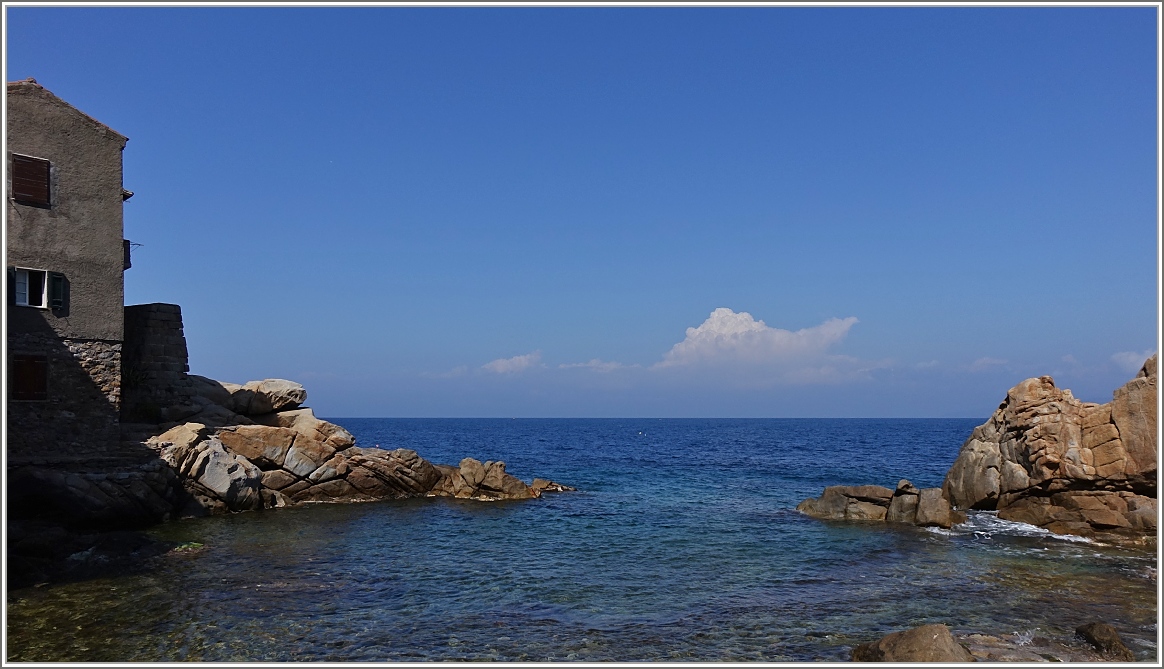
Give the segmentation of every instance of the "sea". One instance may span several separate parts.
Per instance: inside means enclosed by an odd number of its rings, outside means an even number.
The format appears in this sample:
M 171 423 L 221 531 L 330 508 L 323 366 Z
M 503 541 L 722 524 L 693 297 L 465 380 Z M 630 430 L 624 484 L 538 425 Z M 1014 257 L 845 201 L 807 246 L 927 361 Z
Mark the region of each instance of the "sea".
M 978 511 L 952 531 L 877 523 L 824 522 L 803 516 L 794 507 L 831 485 L 877 484 L 893 488 L 904 477 L 919 487 L 938 487 L 964 440 L 982 419 L 432 419 L 329 418 L 356 436 L 358 445 L 413 449 L 434 463 L 456 464 L 464 457 L 505 461 L 508 472 L 526 481 L 542 476 L 578 489 L 533 500 L 494 502 L 426 498 L 343 505 L 319 505 L 169 522 L 149 530 L 157 538 L 201 547 L 165 554 L 146 572 L 9 591 L 7 601 L 7 661 L 175 662 L 644 661 L 832 662 L 848 660 L 852 646 L 912 626 L 942 622 L 958 633 L 1070 639 L 1076 626 L 1096 620 L 1112 624 L 1140 661 L 1156 661 L 1158 605 L 1156 550 L 1119 548 L 1050 533 Z

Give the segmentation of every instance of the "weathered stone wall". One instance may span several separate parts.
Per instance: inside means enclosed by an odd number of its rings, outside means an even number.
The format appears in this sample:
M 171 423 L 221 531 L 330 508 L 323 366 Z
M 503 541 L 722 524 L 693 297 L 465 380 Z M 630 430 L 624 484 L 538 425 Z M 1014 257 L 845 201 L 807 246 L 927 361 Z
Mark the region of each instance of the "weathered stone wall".
M 52 332 L 8 332 L 9 355 L 33 354 L 46 356 L 48 360 L 48 399 L 24 401 L 9 399 L 7 409 L 7 445 L 9 462 L 63 462 L 110 457 L 118 451 L 119 433 L 118 421 L 121 379 L 121 342 L 89 339 L 62 339 Z
M 187 384 L 188 352 L 184 335 L 180 305 L 153 303 L 128 306 L 124 308 L 125 338 L 122 366 L 122 375 L 125 399 L 121 414 L 128 420 L 142 420 L 157 423 L 162 408 L 184 401 L 183 392 Z

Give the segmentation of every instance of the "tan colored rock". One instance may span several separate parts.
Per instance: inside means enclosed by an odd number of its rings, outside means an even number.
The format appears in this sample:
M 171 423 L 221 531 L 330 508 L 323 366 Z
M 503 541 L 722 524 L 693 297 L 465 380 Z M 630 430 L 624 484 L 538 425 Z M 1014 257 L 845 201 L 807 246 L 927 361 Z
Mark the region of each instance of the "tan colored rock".
M 1085 430 L 1106 424 L 1111 424 L 1111 403 L 1104 404 L 1089 404 L 1085 406 L 1081 421 L 1081 427 Z
M 301 480 L 279 491 L 286 495 L 291 497 L 302 491 L 312 486 L 311 482 Z
M 482 479 L 479 487 L 495 491 L 500 492 L 502 487 L 504 478 L 506 474 L 504 462 L 499 462 L 487 461 L 484 466 L 485 474 Z
M 1125 472 L 1131 478 L 1154 482 L 1157 468 L 1157 419 L 1156 410 L 1158 398 L 1157 391 L 1157 356 L 1153 355 L 1145 363 L 1137 377 L 1115 391 L 1112 404 L 1112 420 L 1117 428 L 1130 462 Z
M 346 457 L 342 454 L 336 454 L 309 475 L 308 479 L 313 482 L 318 483 L 346 476 L 350 469 Z
M 332 423 L 318 419 L 310 408 L 300 408 L 261 415 L 253 417 L 255 421 L 265 425 L 288 428 L 307 437 L 321 442 L 338 451 L 345 450 L 355 444 L 355 439 L 348 431 L 341 427 Z
M 193 453 L 196 444 L 208 438 L 210 432 L 206 425 L 199 423 L 188 423 L 171 428 L 160 435 L 151 438 L 146 442 L 150 447 L 159 451 L 160 458 L 176 471 L 188 470 L 188 460 Z
M 957 509 L 995 509 L 1001 491 L 1000 470 L 1002 460 L 998 443 L 984 441 L 972 436 L 963 446 L 958 456 L 946 476 L 943 486 L 944 495 Z M 991 420 L 1000 422 L 1000 409 Z
M 844 520 L 860 520 L 885 521 L 888 510 L 886 506 L 855 499 L 849 499 L 848 503 L 845 510 Z
M 1089 428 L 1083 429 L 1083 447 L 1089 449 L 1099 445 L 1119 438 L 1119 432 L 1113 423 L 1105 423 Z
M 910 491 L 903 491 L 900 485 L 891 500 L 886 517 L 886 521 L 912 524 L 916 524 L 919 497 L 918 492 Z
M 218 437 L 227 449 L 244 457 L 261 467 L 282 467 L 296 435 L 291 429 L 272 427 L 260 425 L 249 425 L 219 431 Z
M 1003 493 L 1014 493 L 1027 490 L 1030 486 L 1030 478 L 1027 470 L 1017 463 L 1006 461 L 1001 463 L 1000 488 Z
M 987 423 L 978 427 L 964 445 L 943 484 L 944 495 L 958 508 L 999 509 L 1001 518 L 1031 522 L 1056 532 L 1130 530 L 1149 525 L 1144 512 L 1131 519 L 1132 512 L 1111 501 L 1115 498 L 1076 503 L 1027 502 L 1026 498 L 1047 496 L 1066 491 L 1116 491 L 1155 494 L 1157 402 L 1156 356 L 1152 356 L 1137 377 L 1115 391 L 1112 403 L 1102 405 L 1078 402 L 1069 391 L 1056 388 L 1051 377 L 1031 378 L 1015 386 Z
M 426 495 L 441 478 L 441 473 L 430 463 L 417 455 L 415 451 L 408 449 L 398 449 L 390 451 L 374 448 L 352 448 L 343 453 L 352 469 L 345 478 L 362 491 L 379 490 L 389 491 L 382 497 L 404 497 Z M 378 485 L 373 479 L 378 480 Z
M 943 495 L 941 488 L 927 488 L 920 491 L 915 523 L 920 526 L 935 526 L 949 529 L 953 523 L 950 504 Z
M 480 486 L 486 475 L 486 470 L 483 464 L 479 461 L 473 458 L 465 458 L 460 463 L 460 474 L 468 486 L 475 489 Z
M 306 400 L 306 392 L 302 385 L 291 381 L 280 379 L 266 379 L 259 381 L 251 381 L 241 386 L 236 384 L 224 383 L 219 384 L 230 393 L 230 402 L 223 405 L 237 413 L 249 416 L 296 408 Z
M 261 476 L 261 484 L 264 488 L 272 490 L 280 490 L 289 486 L 299 480 L 295 476 L 281 469 L 270 470 L 263 472 Z
M 814 518 L 830 520 L 884 520 L 887 516 L 889 504 L 895 492 L 884 486 L 828 486 L 819 498 L 803 500 L 796 509 Z
M 335 449 L 315 440 L 300 435 L 296 437 L 293 444 L 288 450 L 284 461 L 283 468 L 300 477 L 307 477 L 334 455 Z
M 392 498 L 403 496 L 399 488 L 391 486 L 384 480 L 376 475 L 372 470 L 359 466 L 352 466 L 345 479 L 363 494 L 379 499 Z
M 887 635 L 880 640 L 859 645 L 852 650 L 852 660 L 862 662 L 972 662 L 976 660 L 968 650 L 955 640 L 947 626 L 939 624 L 923 626 Z

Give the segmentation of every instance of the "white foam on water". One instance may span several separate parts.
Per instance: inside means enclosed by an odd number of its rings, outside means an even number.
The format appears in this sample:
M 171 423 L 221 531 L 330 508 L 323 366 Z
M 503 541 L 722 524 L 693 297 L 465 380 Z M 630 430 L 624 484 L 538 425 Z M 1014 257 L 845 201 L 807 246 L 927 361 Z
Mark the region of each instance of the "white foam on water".
M 1056 534 L 1040 527 L 1022 522 L 997 518 L 997 511 L 972 511 L 967 514 L 967 521 L 948 530 L 940 530 L 940 528 L 926 528 L 932 531 L 939 529 L 939 533 L 953 536 L 966 535 L 973 535 L 975 539 L 990 540 L 996 535 L 1009 536 L 1047 538 L 1066 542 L 1092 544 L 1097 543 L 1090 538 L 1074 535 Z

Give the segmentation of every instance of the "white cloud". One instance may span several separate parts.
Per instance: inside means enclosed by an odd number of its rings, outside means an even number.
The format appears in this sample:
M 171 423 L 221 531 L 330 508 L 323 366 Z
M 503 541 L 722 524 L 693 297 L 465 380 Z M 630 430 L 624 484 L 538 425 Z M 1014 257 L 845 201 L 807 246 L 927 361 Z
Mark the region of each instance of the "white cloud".
M 1119 352 L 1112 355 L 1111 360 L 1122 370 L 1129 373 L 1138 372 L 1141 368 L 1146 360 L 1154 354 L 1154 350 L 1150 349 L 1142 352 Z
M 498 359 L 482 365 L 481 369 L 500 374 L 511 374 L 523 371 L 538 364 L 541 359 L 541 351 L 539 350 L 528 354 L 516 356 L 509 358 Z
M 700 326 L 686 329 L 686 338 L 672 347 L 654 367 L 661 368 L 707 363 L 743 362 L 752 363 L 792 362 L 820 356 L 832 345 L 842 340 L 850 329 L 858 321 L 854 316 L 843 319 L 832 318 L 819 325 L 794 332 L 767 326 L 762 320 L 756 320 L 747 312 L 738 312 L 722 307 L 714 310 Z
M 638 367 L 638 364 L 629 366 L 621 363 L 612 361 L 608 362 L 596 358 L 587 362 L 581 363 L 568 363 L 560 364 L 558 367 L 562 369 L 579 368 L 587 368 L 602 372 L 609 372 L 618 369 L 630 367 Z

